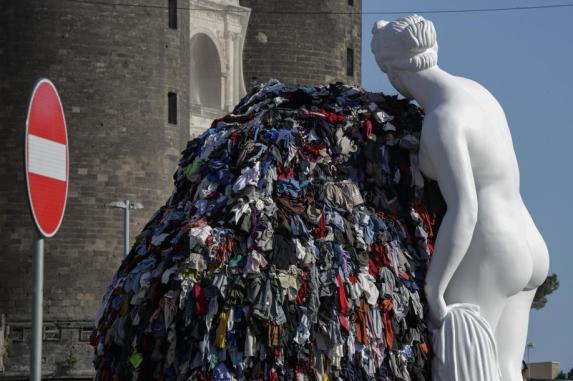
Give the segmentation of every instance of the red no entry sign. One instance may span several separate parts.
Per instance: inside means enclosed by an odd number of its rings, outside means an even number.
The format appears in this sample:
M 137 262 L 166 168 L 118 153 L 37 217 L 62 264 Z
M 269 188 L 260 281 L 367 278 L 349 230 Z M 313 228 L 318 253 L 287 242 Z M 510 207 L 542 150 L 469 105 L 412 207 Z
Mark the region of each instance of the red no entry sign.
M 32 214 L 40 233 L 45 237 L 51 237 L 55 235 L 62 221 L 66 204 L 68 188 L 68 170 L 69 160 L 67 132 L 63 109 L 59 96 L 55 87 L 48 79 L 42 79 L 35 86 L 29 106 L 26 125 L 25 146 L 25 153 L 26 175 L 28 194 Z

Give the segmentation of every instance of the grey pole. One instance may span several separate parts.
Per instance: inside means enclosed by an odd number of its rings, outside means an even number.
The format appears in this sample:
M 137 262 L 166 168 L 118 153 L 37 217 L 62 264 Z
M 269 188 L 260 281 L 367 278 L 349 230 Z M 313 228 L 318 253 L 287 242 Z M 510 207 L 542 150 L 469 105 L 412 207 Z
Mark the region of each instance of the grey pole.
M 530 351 L 533 347 L 534 349 L 534 343 L 530 342 L 528 342 L 526 346 L 527 352 L 527 363 L 530 363 Z
M 139 202 L 130 202 L 130 200 L 123 200 L 121 201 L 116 201 L 110 202 L 107 206 L 116 208 L 120 208 L 124 209 L 124 258 L 128 255 L 130 247 L 129 242 L 129 235 L 130 227 L 129 229 L 130 217 L 130 208 L 135 210 L 139 209 L 143 209 L 143 205 Z
M 128 257 L 127 256 L 129 252 L 129 227 L 130 211 L 129 213 L 130 206 L 130 202 L 129 200 L 125 200 L 124 219 L 124 257 Z
M 43 316 L 43 291 L 44 269 L 44 239 L 38 234 L 35 247 L 35 254 L 33 260 L 33 309 L 31 359 L 31 364 L 30 381 L 41 381 L 42 360 Z

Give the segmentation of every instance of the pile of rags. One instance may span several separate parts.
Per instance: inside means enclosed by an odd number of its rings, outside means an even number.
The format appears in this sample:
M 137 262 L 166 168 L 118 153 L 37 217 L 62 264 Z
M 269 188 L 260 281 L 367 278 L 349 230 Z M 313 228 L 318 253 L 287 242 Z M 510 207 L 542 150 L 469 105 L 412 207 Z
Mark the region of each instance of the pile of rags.
M 294 86 L 272 81 L 254 88 L 229 115 L 213 121 L 211 128 L 187 144 L 174 177 L 175 189 L 166 204 L 158 210 L 145 227 L 121 265 L 102 300 L 91 342 L 95 349 L 96 380 L 394 380 L 430 380 L 430 343 L 425 318 L 423 283 L 431 252 L 435 219 L 425 206 L 425 179 L 420 173 L 417 154 L 423 117 L 421 110 L 406 100 L 367 91 L 338 83 L 320 87 Z

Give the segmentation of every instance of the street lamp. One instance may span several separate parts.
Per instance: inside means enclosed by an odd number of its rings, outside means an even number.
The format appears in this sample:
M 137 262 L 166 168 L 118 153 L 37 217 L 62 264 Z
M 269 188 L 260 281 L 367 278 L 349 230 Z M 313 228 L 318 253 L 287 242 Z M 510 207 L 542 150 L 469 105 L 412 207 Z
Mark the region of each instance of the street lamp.
M 527 359 L 528 365 L 530 362 L 530 350 L 534 348 L 534 343 L 532 342 L 528 342 L 526 346 L 527 350 Z
M 139 209 L 143 209 L 143 205 L 138 202 L 132 202 L 129 200 L 123 200 L 119 201 L 114 201 L 109 203 L 108 206 L 111 207 L 124 209 L 124 257 L 128 256 L 129 250 L 129 221 L 130 215 L 129 210 L 132 209 L 136 210 Z

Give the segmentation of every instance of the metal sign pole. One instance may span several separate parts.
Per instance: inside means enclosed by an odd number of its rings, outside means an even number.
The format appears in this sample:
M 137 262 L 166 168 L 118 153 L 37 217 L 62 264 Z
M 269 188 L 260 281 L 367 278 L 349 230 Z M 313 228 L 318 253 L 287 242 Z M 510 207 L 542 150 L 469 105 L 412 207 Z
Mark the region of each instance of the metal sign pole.
M 129 252 L 129 225 L 130 211 L 129 213 L 130 206 L 130 202 L 129 200 L 125 200 L 124 219 L 124 257 L 128 257 L 127 256 Z
M 27 191 L 30 210 L 36 227 L 35 250 L 33 261 L 32 337 L 30 351 L 30 381 L 40 381 L 42 374 L 43 311 L 44 262 L 44 239 L 52 237 L 56 234 L 60 227 L 63 219 L 67 200 L 69 180 L 69 151 L 65 118 L 60 97 L 53 83 L 47 79 L 41 79 L 34 87 L 26 118 L 24 159 Z
M 31 364 L 30 381 L 41 381 L 42 359 L 43 317 L 43 298 L 44 264 L 44 238 L 38 233 L 35 246 L 35 253 L 33 261 L 33 306 L 32 329 Z

